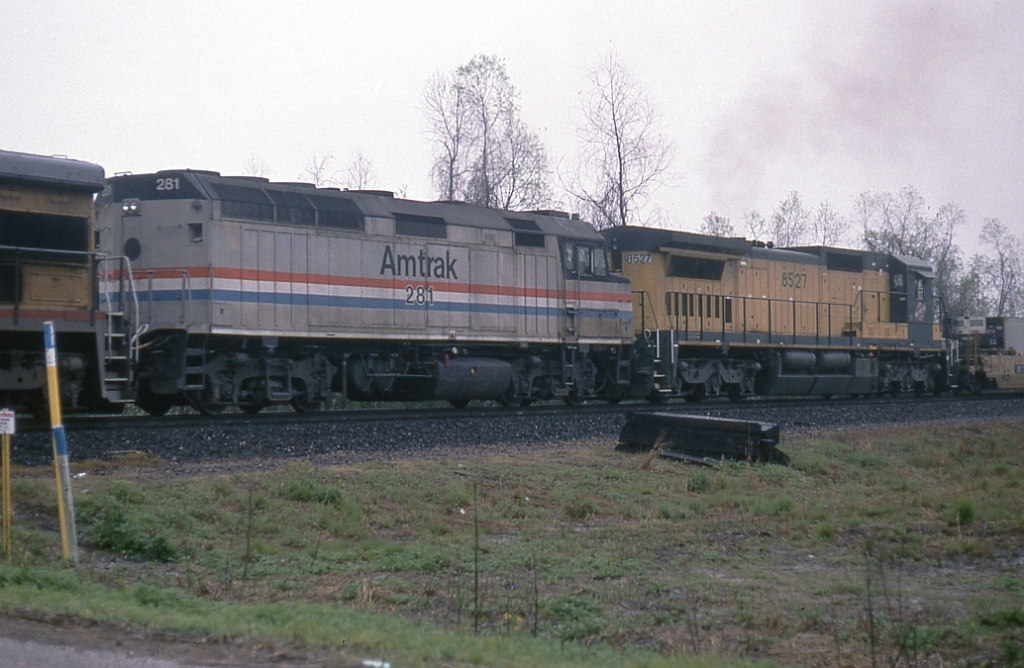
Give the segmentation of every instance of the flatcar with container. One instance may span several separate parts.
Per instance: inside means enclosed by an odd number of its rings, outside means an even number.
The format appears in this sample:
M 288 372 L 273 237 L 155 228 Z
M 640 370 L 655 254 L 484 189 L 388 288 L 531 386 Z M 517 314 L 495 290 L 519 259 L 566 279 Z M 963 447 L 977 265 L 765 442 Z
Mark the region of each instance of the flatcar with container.
M 994 317 L 967 317 L 955 319 L 950 322 L 951 361 L 951 376 L 957 391 L 976 392 L 986 389 L 1024 391 L 1024 318 L 998 316 Z

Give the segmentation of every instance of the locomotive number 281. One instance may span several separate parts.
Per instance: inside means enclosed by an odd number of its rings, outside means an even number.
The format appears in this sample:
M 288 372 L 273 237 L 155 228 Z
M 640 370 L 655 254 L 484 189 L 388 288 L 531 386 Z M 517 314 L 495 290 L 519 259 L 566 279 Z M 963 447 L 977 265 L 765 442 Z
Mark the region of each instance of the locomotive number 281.
M 429 286 L 419 286 L 407 285 L 405 288 L 406 296 L 405 303 L 408 305 L 430 305 L 434 303 L 433 294 L 433 288 Z

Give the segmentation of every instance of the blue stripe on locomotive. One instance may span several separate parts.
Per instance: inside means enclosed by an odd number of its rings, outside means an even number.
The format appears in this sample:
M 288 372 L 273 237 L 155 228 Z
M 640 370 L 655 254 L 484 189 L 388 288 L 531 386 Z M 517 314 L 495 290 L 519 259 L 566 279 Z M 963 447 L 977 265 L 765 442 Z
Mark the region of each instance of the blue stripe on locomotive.
M 558 317 L 564 313 L 561 308 L 532 306 L 447 302 L 437 301 L 432 304 L 411 305 L 400 299 L 390 299 L 278 293 L 258 293 L 243 291 L 217 289 L 212 293 L 213 301 L 258 304 L 267 304 L 356 309 L 377 309 L 381 310 L 422 308 L 445 312 L 484 313 L 511 315 L 525 311 L 546 317 Z M 140 291 L 137 295 L 140 303 L 149 301 L 150 294 L 153 302 L 183 301 L 182 290 L 155 290 L 153 291 Z M 581 317 L 598 319 L 619 318 L 628 318 L 632 316 L 632 309 L 583 309 L 579 311 Z M 188 298 L 192 303 L 210 301 L 211 290 L 190 290 Z M 111 294 L 110 303 L 119 304 L 119 295 Z M 106 301 L 103 295 L 100 301 Z

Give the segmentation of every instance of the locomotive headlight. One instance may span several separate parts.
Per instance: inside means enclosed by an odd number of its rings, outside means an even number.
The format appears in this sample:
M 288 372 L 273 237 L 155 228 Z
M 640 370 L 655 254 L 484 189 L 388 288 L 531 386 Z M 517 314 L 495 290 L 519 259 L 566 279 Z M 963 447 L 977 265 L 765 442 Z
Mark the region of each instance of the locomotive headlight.
M 140 201 L 134 197 L 130 199 L 125 199 L 122 203 L 122 210 L 125 215 L 139 215 L 140 211 Z

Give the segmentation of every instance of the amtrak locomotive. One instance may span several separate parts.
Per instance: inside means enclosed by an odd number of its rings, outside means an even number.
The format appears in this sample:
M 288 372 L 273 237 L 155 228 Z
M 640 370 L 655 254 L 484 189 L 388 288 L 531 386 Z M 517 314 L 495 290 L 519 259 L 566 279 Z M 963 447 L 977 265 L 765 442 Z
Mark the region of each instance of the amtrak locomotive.
M 102 277 L 111 295 L 129 295 L 138 329 L 137 405 L 152 413 L 162 413 L 175 404 L 187 403 L 205 413 L 235 406 L 253 413 L 272 403 L 289 402 L 298 410 L 314 410 L 334 391 L 356 400 L 446 400 L 459 407 L 475 399 L 497 399 L 511 406 L 559 396 L 574 402 L 592 398 L 621 399 L 629 390 L 633 333 L 630 282 L 607 270 L 603 238 L 588 225 L 563 213 L 497 211 L 456 203 L 428 203 L 403 200 L 383 192 L 353 192 L 186 170 L 113 177 L 98 200 L 97 234 L 102 251 L 125 257 L 131 268 Z

